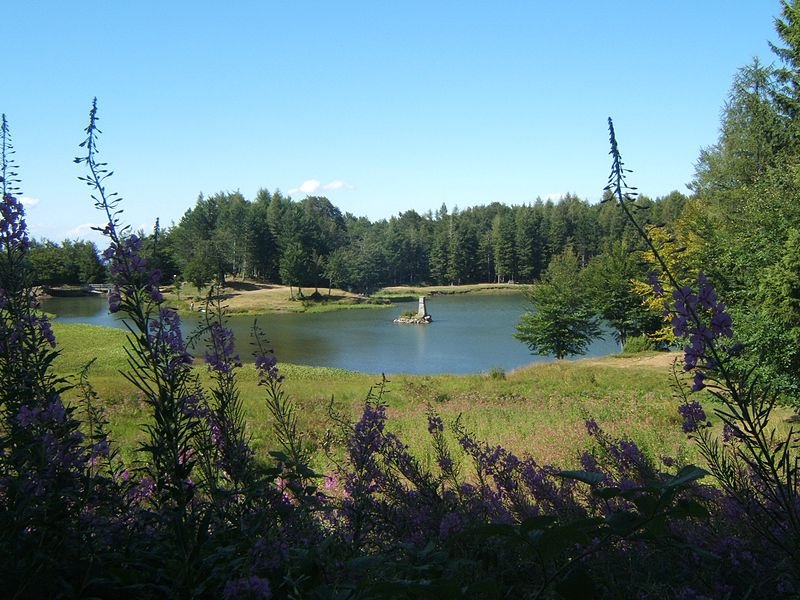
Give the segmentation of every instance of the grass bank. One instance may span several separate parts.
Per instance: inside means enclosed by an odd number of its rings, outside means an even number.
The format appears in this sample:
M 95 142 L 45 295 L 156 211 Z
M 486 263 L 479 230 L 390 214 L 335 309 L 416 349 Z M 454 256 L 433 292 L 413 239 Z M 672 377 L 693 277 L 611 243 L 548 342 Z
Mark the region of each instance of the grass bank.
M 222 291 L 221 298 L 231 314 L 253 315 L 275 313 L 313 313 L 362 308 L 377 308 L 389 306 L 393 302 L 427 296 L 462 294 L 497 294 L 523 292 L 526 286 L 514 284 L 477 284 L 453 286 L 394 286 L 382 288 L 370 297 L 334 288 L 329 291 L 325 289 L 304 288 L 300 290 L 283 285 L 246 281 L 230 280 Z M 185 312 L 197 311 L 202 308 L 206 290 L 200 290 L 189 284 L 185 284 L 178 290 L 171 286 L 166 291 L 166 295 L 172 305 Z
M 657 355 L 540 363 L 508 373 L 497 371 L 478 375 L 388 376 L 386 399 L 390 421 L 389 426 L 424 461 L 430 448 L 426 418 L 428 404 L 448 423 L 461 415 L 462 423 L 479 438 L 491 444 L 500 444 L 520 455 L 531 455 L 540 462 L 575 468 L 580 453 L 592 442 L 585 433 L 584 421 L 591 416 L 610 434 L 633 439 L 652 457 L 668 456 L 688 461 L 701 461 L 692 444 L 683 434 L 672 388 L 668 357 Z M 141 426 L 147 419 L 147 410 L 138 392 L 118 374 L 127 364 L 123 347 L 126 332 L 87 325 L 55 324 L 54 329 L 63 352 L 54 365 L 59 375 L 70 376 L 78 372 L 83 364 L 97 357 L 89 376 L 108 410 L 113 436 L 128 456 L 143 437 Z M 338 412 L 357 419 L 369 388 L 378 382 L 376 376 L 341 370 L 282 364 L 286 389 L 298 407 L 301 428 L 307 439 L 318 447 L 335 428 L 327 414 L 331 401 Z M 253 447 L 262 454 L 275 447 L 270 420 L 253 365 L 245 365 L 240 371 L 240 386 Z M 202 378 L 207 379 L 205 367 L 197 365 Z M 319 468 L 326 466 L 320 456 Z M 712 406 L 706 401 L 708 413 Z
M 389 300 L 371 298 L 338 289 L 322 289 L 289 287 L 283 285 L 246 281 L 229 280 L 221 292 L 221 298 L 230 314 L 255 315 L 273 313 L 313 313 L 358 308 L 372 308 L 389 305 Z M 186 312 L 201 310 L 208 290 L 199 290 L 190 284 L 184 284 L 179 291 L 172 287 L 167 290 L 166 296 L 171 304 Z
M 374 298 L 395 300 L 394 301 L 425 296 L 464 294 L 492 294 L 515 293 L 523 292 L 527 286 L 516 284 L 496 284 L 484 283 L 482 284 L 454 285 L 420 286 L 393 286 L 382 288 L 373 295 Z

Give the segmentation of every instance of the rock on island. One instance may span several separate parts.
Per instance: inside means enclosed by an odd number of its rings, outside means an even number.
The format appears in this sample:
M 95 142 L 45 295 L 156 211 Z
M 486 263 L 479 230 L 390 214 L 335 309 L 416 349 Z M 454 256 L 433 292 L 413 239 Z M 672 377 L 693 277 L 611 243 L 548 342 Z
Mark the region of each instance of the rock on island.
M 432 322 L 432 317 L 428 314 L 426 306 L 425 297 L 420 295 L 419 300 L 418 311 L 416 315 L 412 316 L 402 316 L 394 320 L 393 323 L 412 324 L 428 324 Z

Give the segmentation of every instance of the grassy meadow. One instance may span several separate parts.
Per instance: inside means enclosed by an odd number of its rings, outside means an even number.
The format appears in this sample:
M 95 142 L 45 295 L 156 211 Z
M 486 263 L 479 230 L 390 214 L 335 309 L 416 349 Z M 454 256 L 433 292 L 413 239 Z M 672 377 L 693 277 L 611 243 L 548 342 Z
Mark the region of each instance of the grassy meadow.
M 325 312 L 337 310 L 383 306 L 391 302 L 387 299 L 371 298 L 335 288 L 331 289 L 329 294 L 327 288 L 302 288 L 302 297 L 297 287 L 291 289 L 284 285 L 229 279 L 220 296 L 230 314 L 238 314 L 253 315 L 275 313 L 284 313 Z M 178 289 L 171 285 L 163 290 L 171 305 L 182 311 L 200 310 L 204 303 L 209 288 L 199 290 L 191 284 L 185 283 Z
M 521 455 L 532 455 L 537 461 L 574 469 L 579 454 L 593 442 L 585 433 L 584 421 L 591 416 L 610 434 L 633 439 L 653 459 L 666 455 L 688 463 L 701 461 L 693 445 L 682 432 L 671 380 L 670 355 L 654 354 L 534 364 L 508 374 L 498 371 L 475 375 L 387 375 L 385 400 L 388 405 L 389 425 L 422 461 L 428 460 L 429 448 L 426 415 L 428 404 L 441 415 L 446 425 L 461 415 L 462 423 L 479 438 L 492 445 L 499 444 Z M 130 458 L 138 441 L 143 439 L 140 425 L 147 421 L 147 410 L 133 386 L 118 374 L 126 367 L 125 332 L 91 325 L 56 324 L 54 328 L 62 354 L 55 363 L 59 376 L 74 376 L 87 361 L 97 358 L 90 372 L 90 380 L 106 407 L 114 440 Z M 322 447 L 328 431 L 337 431 L 327 412 L 331 399 L 337 412 L 357 419 L 369 388 L 379 382 L 371 375 L 334 369 L 281 364 L 285 388 L 297 405 L 301 430 L 314 445 Z M 254 365 L 246 364 L 240 371 L 239 382 L 254 450 L 265 453 L 274 448 L 270 417 L 263 402 Z M 316 463 L 319 470 L 327 467 L 321 449 Z M 198 359 L 198 371 L 207 382 L 206 370 Z M 76 398 L 77 391 L 70 391 L 67 397 Z M 706 402 L 707 413 L 713 407 Z

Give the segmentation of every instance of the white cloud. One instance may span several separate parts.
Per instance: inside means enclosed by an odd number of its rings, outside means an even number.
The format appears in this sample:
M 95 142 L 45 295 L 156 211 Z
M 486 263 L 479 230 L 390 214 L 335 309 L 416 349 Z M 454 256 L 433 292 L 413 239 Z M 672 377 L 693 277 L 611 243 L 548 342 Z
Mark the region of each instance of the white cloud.
M 313 194 L 316 190 L 320 188 L 321 184 L 319 180 L 314 179 L 310 179 L 302 182 L 302 183 L 298 188 L 290 189 L 288 194 L 295 194 L 299 192 L 308 195 Z
M 320 181 L 316 179 L 310 179 L 302 182 L 302 183 L 299 187 L 291 189 L 287 192 L 291 195 L 299 193 L 307 195 L 311 195 L 315 193 L 319 190 L 331 191 L 335 191 L 353 189 L 353 185 L 341 180 L 333 180 L 326 184 L 322 185 Z
M 352 185 L 346 182 L 339 180 L 334 180 L 323 186 L 323 189 L 331 191 L 334 191 L 346 189 L 353 189 Z
M 320 186 L 320 181 L 314 179 L 310 179 L 312 180 L 307 180 L 302 183 L 299 189 L 302 193 L 310 194 L 314 193 Z
M 31 208 L 40 203 L 40 199 L 26 196 L 22 196 L 18 199 L 25 208 Z
M 545 194 L 544 199 L 545 201 L 549 200 L 553 201 L 556 201 L 564 197 L 566 194 L 562 192 L 550 192 L 552 193 Z

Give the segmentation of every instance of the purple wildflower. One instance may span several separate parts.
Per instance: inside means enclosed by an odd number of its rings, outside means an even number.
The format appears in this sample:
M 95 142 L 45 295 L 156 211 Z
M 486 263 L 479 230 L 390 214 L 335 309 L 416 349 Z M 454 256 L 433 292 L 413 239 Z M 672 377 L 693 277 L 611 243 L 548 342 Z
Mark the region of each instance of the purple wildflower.
M 671 321 L 671 325 L 673 329 L 673 332 L 676 337 L 683 337 L 686 333 L 688 329 L 688 321 L 687 316 L 675 313 L 677 314 L 673 314 Z
M 588 434 L 592 436 L 597 436 L 601 431 L 600 427 L 594 419 L 590 419 L 585 422 L 586 429 Z
M 442 456 L 437 459 L 437 463 L 442 472 L 450 472 L 453 467 L 453 462 L 451 458 L 447 456 Z
M 44 317 L 39 317 L 37 320 L 37 324 L 42 335 L 51 347 L 54 348 L 56 347 L 56 339 L 51 327 L 51 325 L 48 319 Z
M 678 407 L 678 411 L 683 418 L 683 431 L 686 433 L 691 433 L 697 430 L 706 420 L 706 415 L 701 405 L 697 402 L 692 402 L 690 403 L 684 403 Z
M 609 452 L 612 456 L 622 468 L 633 467 L 646 464 L 646 460 L 643 453 L 633 441 L 622 439 L 615 445 L 609 446 Z
M 728 443 L 733 441 L 742 437 L 742 432 L 736 427 L 726 422 L 723 426 L 722 437 L 724 442 Z
M 42 410 L 41 408 L 23 405 L 16 416 L 16 420 L 20 426 L 25 428 L 37 422 Z
M 705 339 L 702 335 L 696 334 L 690 338 L 690 344 L 684 349 L 684 370 L 689 371 L 695 368 L 700 360 L 704 357 L 706 348 Z
M 436 415 L 428 415 L 428 429 L 429 433 L 433 434 L 435 432 L 443 432 L 444 427 L 442 421 L 440 417 Z
M 42 413 L 43 420 L 56 424 L 61 424 L 66 422 L 67 416 L 66 410 L 64 405 L 60 398 L 56 395 Z
M 674 303 L 668 312 L 671 316 L 671 324 L 676 337 L 689 337 L 689 343 L 685 349 L 684 370 L 689 371 L 697 367 L 701 361 L 705 361 L 705 368 L 714 369 L 718 367 L 717 361 L 708 352 L 709 345 L 713 345 L 715 338 L 732 336 L 732 321 L 724 303 L 719 302 L 715 291 L 704 274 L 700 273 L 698 277 L 698 293 L 694 293 L 691 287 L 685 286 L 673 292 Z M 708 324 L 699 321 L 706 320 Z
M 128 492 L 128 501 L 132 504 L 137 505 L 151 498 L 155 490 L 155 483 L 152 478 L 145 477 L 134 487 Z
M 210 370 L 225 373 L 231 372 L 232 368 L 241 367 L 241 364 L 238 354 L 235 353 L 233 332 L 219 323 L 214 323 L 211 328 L 210 332 L 209 349 L 205 354 L 205 360 Z
M 339 487 L 339 481 L 335 473 L 330 473 L 325 476 L 324 482 L 324 486 L 326 490 L 337 490 Z
M 717 298 L 716 293 L 713 287 L 707 279 L 704 273 L 701 272 L 698 277 L 698 287 L 697 304 L 699 307 L 713 309 L 717 306 Z
M 157 303 L 161 303 L 163 300 L 163 295 L 160 290 L 161 271 L 158 269 L 154 269 L 150 274 L 148 279 L 147 290 L 152 300 Z
M 174 370 L 181 364 L 191 364 L 191 356 L 186 350 L 180 328 L 180 318 L 174 310 L 162 308 L 159 313 L 158 318 L 150 321 L 148 336 L 156 351 L 163 354 L 168 361 L 169 369 Z
M 599 465 L 597 460 L 595 456 L 591 453 L 585 450 L 580 457 L 580 463 L 583 469 L 588 472 L 597 472 L 599 469 Z
M 255 363 L 263 382 L 269 381 L 280 382 L 283 380 L 283 376 L 279 375 L 276 357 L 271 352 L 258 354 L 255 358 Z
M 704 383 L 705 375 L 706 374 L 699 370 L 694 373 L 692 391 L 696 392 L 700 391 L 706 387 L 706 384 Z
M 121 307 L 121 297 L 119 288 L 116 286 L 109 292 L 108 297 L 109 310 L 111 313 L 115 313 L 119 311 Z
M 184 398 L 182 405 L 182 411 L 184 415 L 190 419 L 204 419 L 210 417 L 210 410 L 207 403 L 201 394 L 190 394 Z
M 719 304 L 711 319 L 711 330 L 715 336 L 732 337 L 732 318 L 725 310 L 725 304 Z
M 272 597 L 269 580 L 255 576 L 250 577 L 230 580 L 226 583 L 223 594 L 224 600 L 241 600 L 245 599 L 254 600 L 267 600 Z
M 658 276 L 655 272 L 651 271 L 648 274 L 647 280 L 654 292 L 657 298 L 663 297 L 665 295 L 665 291 L 661 282 Z
M 24 217 L 24 209 L 22 204 L 13 196 L 9 194 L 5 194 L 0 205 L 0 245 L 12 249 L 17 249 L 24 252 L 29 246 L 29 241 L 27 233 L 27 227 Z
M 105 437 L 92 445 L 92 449 L 91 453 L 92 457 L 102 457 L 104 458 L 109 456 L 110 448 L 109 442 Z

